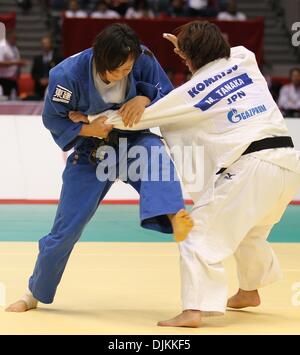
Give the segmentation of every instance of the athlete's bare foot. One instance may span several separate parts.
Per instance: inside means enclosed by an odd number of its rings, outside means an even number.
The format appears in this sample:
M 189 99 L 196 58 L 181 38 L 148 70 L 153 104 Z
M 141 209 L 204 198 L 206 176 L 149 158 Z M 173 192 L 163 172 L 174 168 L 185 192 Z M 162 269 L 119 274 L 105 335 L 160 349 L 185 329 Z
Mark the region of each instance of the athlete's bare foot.
M 194 224 L 192 219 L 189 214 L 186 210 L 183 209 L 179 211 L 174 215 L 169 215 L 172 224 L 174 236 L 174 238 L 176 242 L 180 242 L 186 239 L 187 236 L 191 230 Z
M 7 307 L 5 311 L 8 312 L 14 312 L 19 313 L 24 312 L 37 308 L 38 303 L 37 299 L 34 298 L 30 291 L 29 291 L 25 293 L 25 294 L 21 299 Z
M 21 300 L 12 304 L 5 309 L 6 312 L 15 312 L 19 313 L 28 311 L 29 309 L 26 302 Z
M 239 289 L 236 295 L 235 295 L 228 299 L 227 306 L 231 308 L 238 309 L 249 307 L 255 307 L 259 306 L 261 302 L 259 294 L 257 290 L 251 291 L 245 291 L 241 289 Z
M 201 311 L 197 310 L 186 310 L 174 318 L 170 319 L 171 320 L 162 321 L 158 322 L 157 326 L 168 327 L 187 327 L 196 328 L 200 326 L 201 324 Z

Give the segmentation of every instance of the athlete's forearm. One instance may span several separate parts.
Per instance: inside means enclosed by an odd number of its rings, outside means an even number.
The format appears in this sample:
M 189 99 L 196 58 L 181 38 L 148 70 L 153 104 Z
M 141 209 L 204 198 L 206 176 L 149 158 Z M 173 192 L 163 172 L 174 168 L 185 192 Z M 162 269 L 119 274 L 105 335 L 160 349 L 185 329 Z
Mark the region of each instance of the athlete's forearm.
M 91 124 L 83 124 L 81 129 L 79 133 L 79 137 L 80 136 L 90 137 L 93 136 L 93 126 L 92 128 Z
M 106 138 L 111 130 L 113 129 L 113 126 L 109 124 L 104 124 L 107 119 L 107 117 L 103 116 L 102 117 L 97 119 L 90 124 L 83 124 L 81 129 L 79 133 L 79 136 L 91 137 L 95 137 Z

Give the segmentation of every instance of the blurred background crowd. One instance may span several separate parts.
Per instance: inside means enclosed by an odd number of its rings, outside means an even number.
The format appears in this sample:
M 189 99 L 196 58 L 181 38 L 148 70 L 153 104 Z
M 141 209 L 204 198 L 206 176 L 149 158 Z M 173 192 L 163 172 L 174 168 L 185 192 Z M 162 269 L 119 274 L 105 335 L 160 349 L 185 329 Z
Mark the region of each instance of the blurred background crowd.
M 289 15 L 288 9 L 285 10 L 280 1 L 269 1 L 261 0 L 265 13 L 259 14 L 259 1 L 211 0 L 70 0 L 1 0 L 0 7 L 0 19 L 13 11 L 16 15 L 16 26 L 12 26 L 6 30 L 6 40 L 0 47 L 0 100 L 43 100 L 48 85 L 49 71 L 63 59 L 63 22 L 65 18 L 74 18 L 113 19 L 154 19 L 162 21 L 172 18 L 202 18 L 215 19 L 219 21 L 246 21 L 256 15 L 265 16 L 265 42 L 264 47 L 265 57 L 264 64 L 261 68 L 264 74 L 270 90 L 274 98 L 285 115 L 291 117 L 300 117 L 300 79 L 299 52 L 292 47 L 289 38 L 290 34 L 286 26 L 288 22 L 281 20 Z M 172 68 L 164 67 L 175 86 L 183 83 L 190 75 L 186 72 L 175 72 Z M 26 35 L 27 28 L 31 28 L 31 35 Z

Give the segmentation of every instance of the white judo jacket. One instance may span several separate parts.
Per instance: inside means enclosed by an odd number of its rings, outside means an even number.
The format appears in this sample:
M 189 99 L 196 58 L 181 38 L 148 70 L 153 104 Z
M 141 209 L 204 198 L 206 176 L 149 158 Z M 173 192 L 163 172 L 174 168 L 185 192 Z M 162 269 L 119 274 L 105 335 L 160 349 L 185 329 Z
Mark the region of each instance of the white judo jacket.
M 237 160 L 252 142 L 268 137 L 288 135 L 287 128 L 281 113 L 269 92 L 267 84 L 258 67 L 254 54 L 243 46 L 231 48 L 231 55 L 229 59 L 220 59 L 209 63 L 196 72 L 190 80 L 147 108 L 140 122 L 131 129 L 138 130 L 159 126 L 162 134 L 172 153 L 174 147 L 204 147 L 204 156 L 195 149 L 188 159 L 176 154 L 172 155 L 183 182 L 195 204 L 200 205 L 205 204 L 213 199 L 214 183 L 218 177 L 217 173 L 219 169 L 228 167 Z M 300 173 L 300 166 L 299 153 L 292 149 L 287 148 L 253 153 L 262 159 L 268 160 L 283 167 Z M 190 181 L 188 174 L 182 174 L 188 162 L 194 169 L 202 158 L 204 162 L 203 180 L 196 189 Z M 119 115 L 114 110 L 94 116 L 89 116 L 90 121 L 105 114 L 109 117 L 108 123 L 113 124 L 115 128 L 129 130 L 123 124 Z

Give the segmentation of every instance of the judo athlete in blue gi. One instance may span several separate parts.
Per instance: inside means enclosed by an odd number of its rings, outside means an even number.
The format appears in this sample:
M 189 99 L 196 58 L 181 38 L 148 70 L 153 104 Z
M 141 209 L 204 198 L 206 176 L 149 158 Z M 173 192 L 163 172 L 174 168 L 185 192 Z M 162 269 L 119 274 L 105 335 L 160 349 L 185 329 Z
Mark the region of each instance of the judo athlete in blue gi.
M 64 152 L 74 148 L 74 152 L 69 156 L 63 176 L 63 185 L 56 217 L 51 232 L 39 241 L 39 253 L 33 274 L 29 282 L 29 289 L 22 299 L 10 306 L 6 311 L 22 312 L 36 307 L 38 301 L 45 303 L 52 303 L 58 286 L 70 255 L 84 228 L 96 211 L 99 204 L 115 181 L 99 181 L 96 176 L 97 162 L 95 155 L 96 149 L 103 144 L 103 138 L 117 150 L 119 138 L 127 138 L 127 149 L 136 146 L 142 146 L 150 153 L 151 147 L 164 147 L 161 139 L 147 130 L 134 132 L 113 130 L 112 126 L 105 124 L 102 117 L 89 124 L 72 122 L 68 117 L 69 111 L 79 111 L 87 115 L 100 113 L 110 109 L 119 110 L 125 123 L 134 116 L 139 121 L 146 106 L 158 100 L 172 90 L 172 86 L 166 75 L 150 51 L 141 45 L 136 35 L 129 26 L 121 24 L 113 24 L 98 35 L 93 47 L 67 59 L 51 70 L 49 86 L 43 114 L 44 126 L 49 129 L 55 141 Z M 140 195 L 140 218 L 142 227 L 165 233 L 174 233 L 176 241 L 184 240 L 192 227 L 192 220 L 184 209 L 181 187 L 176 175 L 173 164 L 168 157 L 170 163 L 171 175 L 170 181 L 164 181 L 160 178 L 156 181 L 131 180 L 128 176 L 126 183 L 130 184 Z M 151 153 L 146 164 L 151 172 Z M 129 166 L 134 159 L 127 161 Z M 160 165 L 154 169 L 163 169 Z

